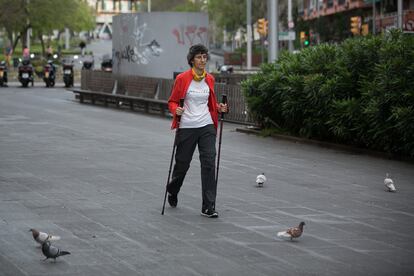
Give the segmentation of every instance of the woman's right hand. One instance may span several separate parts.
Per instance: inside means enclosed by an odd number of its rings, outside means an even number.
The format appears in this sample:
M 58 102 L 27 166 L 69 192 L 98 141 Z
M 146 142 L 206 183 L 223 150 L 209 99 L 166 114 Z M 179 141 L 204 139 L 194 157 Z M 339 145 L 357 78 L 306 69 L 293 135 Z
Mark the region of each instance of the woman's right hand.
M 184 112 L 184 108 L 180 107 L 177 107 L 176 110 L 176 115 L 181 116 Z

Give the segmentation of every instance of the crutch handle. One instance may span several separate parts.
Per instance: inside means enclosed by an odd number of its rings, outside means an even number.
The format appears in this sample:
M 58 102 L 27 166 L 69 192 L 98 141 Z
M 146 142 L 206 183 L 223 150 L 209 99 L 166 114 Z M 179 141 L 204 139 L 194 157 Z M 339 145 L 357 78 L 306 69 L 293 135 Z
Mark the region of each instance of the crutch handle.
M 222 96 L 222 104 L 227 104 L 227 96 L 228 95 L 224 94 Z M 227 111 L 225 113 L 221 113 L 221 119 L 225 118 L 224 117 L 224 114 L 229 112 L 228 108 L 227 106 Z
M 181 109 L 184 105 L 184 98 L 181 98 L 179 101 L 179 107 L 181 107 Z M 177 115 L 177 122 L 180 123 L 181 115 Z
M 222 96 L 222 102 L 223 104 L 227 104 L 227 96 L 228 95 L 224 94 Z

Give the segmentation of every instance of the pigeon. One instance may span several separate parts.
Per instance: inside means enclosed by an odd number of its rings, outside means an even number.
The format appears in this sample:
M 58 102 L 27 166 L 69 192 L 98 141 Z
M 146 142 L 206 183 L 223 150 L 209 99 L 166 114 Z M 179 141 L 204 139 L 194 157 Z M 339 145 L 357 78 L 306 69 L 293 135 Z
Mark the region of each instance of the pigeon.
M 60 237 L 58 236 L 54 236 L 44 232 L 41 232 L 37 230 L 32 228 L 32 229 L 28 230 L 31 231 L 33 236 L 34 240 L 40 244 L 42 244 L 47 241 L 53 241 L 60 240 Z
M 256 182 L 258 187 L 263 187 L 263 185 L 266 181 L 267 180 L 264 174 L 264 173 L 260 174 L 256 177 Z
M 71 254 L 70 252 L 66 251 L 62 251 L 58 248 L 52 245 L 51 244 L 49 241 L 47 241 L 43 243 L 42 248 L 42 252 L 45 257 L 46 257 L 43 261 L 48 260 L 46 259 L 53 258 L 56 262 L 56 258 L 59 258 L 57 257 Z
M 390 178 L 388 173 L 386 173 L 386 178 L 384 180 L 384 184 L 387 188 L 389 192 L 396 192 L 396 188 L 395 187 L 392 179 Z
M 296 227 L 292 227 L 286 230 L 287 231 L 282 231 L 277 233 L 277 236 L 283 238 L 290 238 L 290 240 L 293 240 L 293 238 L 298 238 L 302 235 L 303 231 L 303 227 L 305 224 L 304 222 L 300 222 L 300 224 Z

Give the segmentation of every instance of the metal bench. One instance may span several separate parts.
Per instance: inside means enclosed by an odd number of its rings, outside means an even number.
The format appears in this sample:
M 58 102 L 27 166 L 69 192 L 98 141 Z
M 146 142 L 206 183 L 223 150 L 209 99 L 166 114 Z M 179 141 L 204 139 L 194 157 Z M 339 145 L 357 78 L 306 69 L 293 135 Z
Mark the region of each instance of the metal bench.
M 158 84 L 157 79 L 134 77 L 136 78 L 127 79 L 125 83 L 125 89 L 124 94 L 114 94 L 107 89 L 106 91 L 94 91 L 83 89 L 70 89 L 79 99 L 80 103 L 84 103 L 88 101 L 94 104 L 102 102 L 105 106 L 114 105 L 119 108 L 123 106 L 128 106 L 132 110 L 142 110 L 148 113 L 157 113 L 163 116 L 168 116 L 168 101 L 166 100 L 156 99 Z

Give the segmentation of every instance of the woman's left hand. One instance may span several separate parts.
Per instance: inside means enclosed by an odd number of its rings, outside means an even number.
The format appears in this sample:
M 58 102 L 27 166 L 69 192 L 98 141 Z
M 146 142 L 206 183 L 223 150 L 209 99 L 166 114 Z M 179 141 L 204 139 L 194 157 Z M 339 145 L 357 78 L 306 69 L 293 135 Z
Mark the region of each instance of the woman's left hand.
M 219 106 L 219 113 L 227 113 L 228 111 L 228 109 L 227 104 L 220 103 Z

